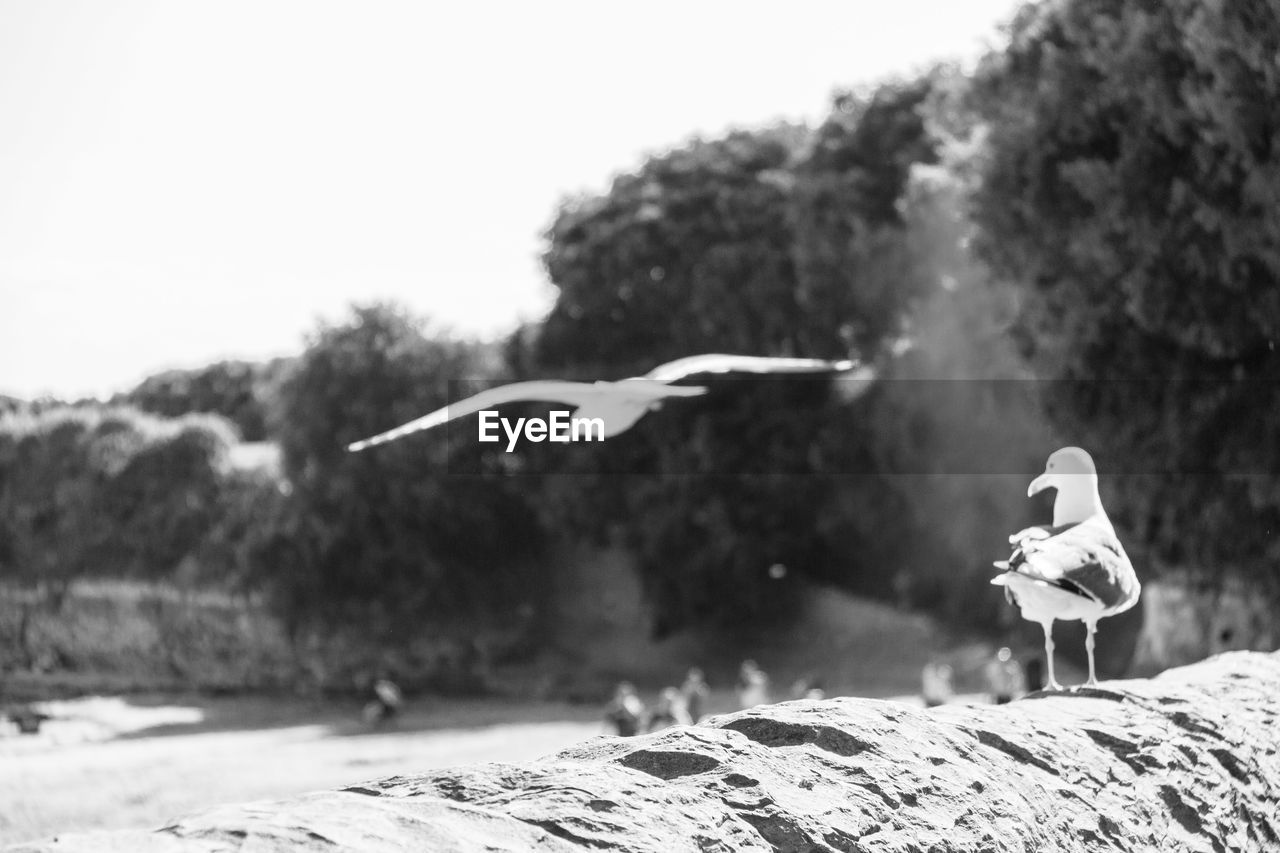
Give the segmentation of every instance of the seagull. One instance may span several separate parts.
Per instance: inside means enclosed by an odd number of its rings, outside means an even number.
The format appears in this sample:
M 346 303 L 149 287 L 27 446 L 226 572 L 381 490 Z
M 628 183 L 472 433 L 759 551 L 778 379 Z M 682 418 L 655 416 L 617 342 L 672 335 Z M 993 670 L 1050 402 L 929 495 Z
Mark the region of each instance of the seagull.
M 603 437 L 608 438 L 626 431 L 648 412 L 658 409 L 666 398 L 698 396 L 707 393 L 707 388 L 698 386 L 675 386 L 669 383 L 697 374 L 752 373 L 843 373 L 855 370 L 855 363 L 847 360 L 834 361 L 806 358 L 782 358 L 713 354 L 686 357 L 660 365 L 642 376 L 613 381 L 581 382 L 553 380 L 538 380 L 518 382 L 491 389 L 435 411 L 390 430 L 349 444 L 348 451 L 356 452 L 401 438 L 489 408 L 516 401 L 541 401 L 568 405 L 580 418 L 600 418 L 604 423 Z M 852 378 L 866 380 L 872 378 L 868 368 L 859 368 Z
M 1127 611 L 1139 600 L 1140 584 L 1130 562 L 1100 501 L 1096 467 L 1089 453 L 1077 447 L 1065 447 L 1053 453 L 1047 461 L 1045 471 L 1028 485 L 1028 498 L 1048 488 L 1056 488 L 1052 526 L 1032 526 L 1008 537 L 1014 550 L 1009 560 L 994 563 L 1005 572 L 992 580 L 993 584 L 1004 586 L 1006 597 L 1020 608 L 1023 617 L 1044 627 L 1049 689 L 1062 690 L 1054 677 L 1052 625 L 1055 620 L 1082 620 L 1087 628 L 1088 686 L 1097 685 L 1094 658 L 1094 640 L 1098 619 Z

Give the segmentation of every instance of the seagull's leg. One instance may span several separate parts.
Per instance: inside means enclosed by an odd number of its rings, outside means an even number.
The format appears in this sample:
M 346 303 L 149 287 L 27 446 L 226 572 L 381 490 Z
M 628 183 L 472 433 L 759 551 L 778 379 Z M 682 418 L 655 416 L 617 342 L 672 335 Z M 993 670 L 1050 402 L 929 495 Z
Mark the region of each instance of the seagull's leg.
M 1094 686 L 1098 684 L 1095 671 L 1094 651 L 1095 645 L 1095 636 L 1097 624 L 1096 620 L 1086 620 L 1085 623 L 1087 631 L 1086 640 L 1086 647 L 1088 659 L 1089 673 L 1089 677 L 1086 686 Z
M 1062 686 L 1057 682 L 1054 673 L 1054 665 L 1053 658 L 1055 646 L 1052 637 L 1052 628 L 1053 620 L 1051 619 L 1041 623 L 1045 636 L 1045 646 L 1048 678 L 1044 689 L 1055 690 L 1063 690 Z

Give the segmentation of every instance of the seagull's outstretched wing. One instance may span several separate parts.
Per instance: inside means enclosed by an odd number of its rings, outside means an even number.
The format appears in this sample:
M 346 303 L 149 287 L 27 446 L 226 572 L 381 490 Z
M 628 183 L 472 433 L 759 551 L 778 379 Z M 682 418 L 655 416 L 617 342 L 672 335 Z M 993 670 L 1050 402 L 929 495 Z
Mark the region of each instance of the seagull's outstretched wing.
M 852 369 L 855 363 L 845 360 L 839 361 L 805 358 L 780 358 L 718 354 L 706 354 L 686 357 L 658 366 L 640 378 L 664 382 L 672 382 L 696 374 L 740 372 L 747 373 L 809 373 L 842 372 Z
M 576 417 L 588 419 L 600 418 L 603 423 L 602 438 L 609 438 L 626 431 L 649 412 L 658 408 L 667 398 L 698 396 L 707 393 L 707 388 L 699 386 L 673 386 L 641 379 L 630 379 L 611 383 L 597 383 L 608 392 L 598 394 L 579 408 L 576 413 Z
M 576 408 L 608 391 L 606 385 L 565 381 L 524 381 L 510 384 L 487 390 L 458 402 L 442 408 L 383 433 L 349 444 L 347 450 L 356 452 L 401 438 L 407 435 L 441 425 L 451 420 L 506 403 L 520 401 L 541 401 L 565 403 Z

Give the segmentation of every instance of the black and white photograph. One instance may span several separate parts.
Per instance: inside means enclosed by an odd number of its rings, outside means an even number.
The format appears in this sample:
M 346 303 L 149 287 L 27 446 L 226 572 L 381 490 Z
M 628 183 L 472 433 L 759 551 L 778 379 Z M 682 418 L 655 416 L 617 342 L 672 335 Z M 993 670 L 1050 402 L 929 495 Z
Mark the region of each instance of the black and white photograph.
M 1280 8 L 1274 0 L 837 0 L 442 4 L 405 0 L 0 0 L 0 851 L 7 853 L 497 853 L 1056 853 L 1276 853 L 1280 846 Z

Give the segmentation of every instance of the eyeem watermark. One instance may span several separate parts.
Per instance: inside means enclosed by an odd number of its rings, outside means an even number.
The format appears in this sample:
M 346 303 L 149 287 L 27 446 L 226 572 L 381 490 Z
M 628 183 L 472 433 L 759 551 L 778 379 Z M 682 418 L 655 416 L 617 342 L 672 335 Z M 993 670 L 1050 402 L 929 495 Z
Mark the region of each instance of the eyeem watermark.
M 502 440 L 498 432 L 500 426 L 507 439 L 506 452 L 512 452 L 521 436 L 528 441 L 537 443 L 545 440 L 558 443 L 567 443 L 581 440 L 590 441 L 604 441 L 605 426 L 602 418 L 573 418 L 569 410 L 552 410 L 549 419 L 536 418 L 518 418 L 514 422 L 502 417 L 494 410 L 481 410 L 479 414 L 479 429 L 478 440 L 483 443 L 494 443 Z

